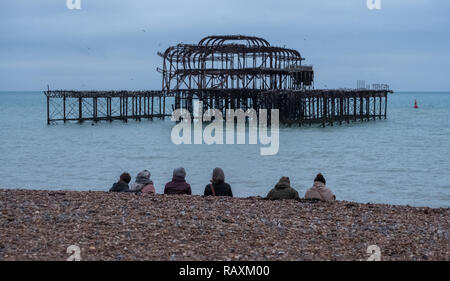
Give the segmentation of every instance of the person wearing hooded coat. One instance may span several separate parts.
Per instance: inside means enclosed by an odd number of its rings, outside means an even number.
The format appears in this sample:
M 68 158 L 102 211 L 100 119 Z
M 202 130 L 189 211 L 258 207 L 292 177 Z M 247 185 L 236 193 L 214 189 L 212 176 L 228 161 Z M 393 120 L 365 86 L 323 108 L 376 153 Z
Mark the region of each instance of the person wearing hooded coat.
M 132 184 L 130 190 L 132 191 L 144 193 L 155 194 L 155 188 L 152 180 L 150 180 L 151 173 L 147 170 L 146 170 L 139 172 L 136 177 L 135 183 Z
M 166 183 L 164 190 L 164 194 L 171 194 L 169 195 L 178 194 L 185 194 L 190 195 L 192 194 L 191 187 L 186 181 L 185 179 L 186 175 L 186 170 L 182 167 L 178 168 L 174 168 L 173 174 L 172 181 Z
M 316 177 L 315 176 L 314 182 L 312 187 L 306 191 L 305 195 L 305 199 L 317 199 L 323 201 L 330 202 L 335 201 L 336 197 L 330 189 L 326 187 L 326 181 L 324 177 L 320 172 Z
M 298 199 L 299 198 L 299 194 L 298 193 L 295 189 L 290 186 L 290 181 L 289 177 L 281 177 L 279 181 L 275 186 L 268 194 L 266 198 L 272 200 L 294 199 Z
M 215 168 L 213 171 L 212 176 L 211 183 L 207 185 L 206 186 L 204 192 L 204 196 L 226 196 L 233 197 L 232 191 L 230 185 L 224 181 L 225 179 L 223 170 L 220 168 Z

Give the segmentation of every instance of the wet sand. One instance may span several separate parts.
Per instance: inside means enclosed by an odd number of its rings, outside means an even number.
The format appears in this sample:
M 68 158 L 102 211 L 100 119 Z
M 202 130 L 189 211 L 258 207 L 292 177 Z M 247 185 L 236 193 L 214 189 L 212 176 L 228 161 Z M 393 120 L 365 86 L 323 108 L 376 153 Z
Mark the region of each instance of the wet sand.
M 70 256 L 66 249 L 73 244 L 79 247 L 81 260 L 310 260 L 365 260 L 371 255 L 366 252 L 369 245 L 376 245 L 381 249 L 381 260 L 450 260 L 450 208 L 438 208 L 399 206 L 379 204 L 364 204 L 342 201 L 327 203 L 303 200 L 269 201 L 258 198 L 219 198 L 191 196 L 142 195 L 94 192 L 17 190 L 0 190 L 0 260 L 65 260 Z

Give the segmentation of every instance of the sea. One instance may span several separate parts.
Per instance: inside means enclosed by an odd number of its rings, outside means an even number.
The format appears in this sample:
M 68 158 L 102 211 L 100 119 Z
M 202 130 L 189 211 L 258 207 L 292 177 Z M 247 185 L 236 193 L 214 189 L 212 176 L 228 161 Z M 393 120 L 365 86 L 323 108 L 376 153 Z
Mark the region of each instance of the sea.
M 261 145 L 242 144 L 238 145 L 174 144 L 171 139 L 171 132 L 175 124 L 170 120 L 117 121 L 107 122 L 62 123 L 46 125 L 46 99 L 43 92 L 0 92 L 0 189 L 39 189 L 50 190 L 107 191 L 123 171 L 129 172 L 134 179 L 137 173 L 145 169 L 150 171 L 157 193 L 162 193 L 166 182 L 171 180 L 173 168 L 183 166 L 187 171 L 187 182 L 191 184 L 193 194 L 202 195 L 205 187 L 209 182 L 213 168 L 220 167 L 225 171 L 226 180 L 232 187 L 234 197 L 265 196 L 282 176 L 289 176 L 292 185 L 302 197 L 311 185 L 316 174 L 321 172 L 338 199 L 366 203 L 378 203 L 436 207 L 450 207 L 450 93 L 424 92 L 396 92 L 388 96 L 388 115 L 386 120 L 380 120 L 323 127 L 317 125 L 309 126 L 280 127 L 278 155 L 262 156 L 260 152 Z M 412 107 L 416 99 L 419 109 Z

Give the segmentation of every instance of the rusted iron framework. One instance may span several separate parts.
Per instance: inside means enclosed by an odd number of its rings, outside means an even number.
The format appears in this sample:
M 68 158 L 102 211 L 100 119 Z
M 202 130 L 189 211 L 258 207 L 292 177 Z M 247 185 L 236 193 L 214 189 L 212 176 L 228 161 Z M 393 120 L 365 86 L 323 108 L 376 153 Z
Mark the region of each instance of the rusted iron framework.
M 267 90 L 231 89 L 227 90 L 221 89 L 210 89 L 206 90 L 181 90 L 175 97 L 175 108 L 181 108 L 193 113 L 195 101 L 202 101 L 203 107 L 203 112 L 213 108 L 221 111 L 224 117 L 227 109 L 241 109 L 245 111 L 249 109 L 254 109 L 257 113 L 261 109 L 267 109 L 270 119 L 270 109 L 279 109 L 279 121 L 285 124 L 315 124 L 328 125 L 347 123 L 351 121 L 366 121 L 380 119 L 385 119 L 387 116 L 387 101 L 389 90 L 321 90 L 317 89 L 305 90 Z
M 85 121 L 116 120 L 164 118 L 170 116 L 173 110 L 184 108 L 193 113 L 194 101 L 203 101 L 204 110 L 215 108 L 223 112 L 228 109 L 256 109 L 279 109 L 280 122 L 288 124 L 340 124 L 344 122 L 373 120 L 387 117 L 387 95 L 392 92 L 386 86 L 379 89 L 347 89 L 325 90 L 314 89 L 314 72 L 312 66 L 302 65 L 303 58 L 297 50 L 272 46 L 264 38 L 238 35 L 210 36 L 204 38 L 197 44 L 180 44 L 167 48 L 165 52 L 158 54 L 163 58 L 162 68 L 157 69 L 162 75 L 162 91 L 68 91 L 62 90 L 46 91 L 47 101 L 47 124 L 56 121 Z
M 298 51 L 291 49 L 271 46 L 265 39 L 261 38 L 238 35 L 232 36 L 209 36 L 204 38 L 197 44 L 180 44 L 170 47 L 163 53 L 158 53 L 163 59 L 163 69 L 158 69 L 162 74 L 162 90 L 166 93 L 176 93 L 180 90 L 228 89 L 249 89 L 253 90 L 282 89 L 296 90 L 309 88 L 313 86 L 314 74 L 312 67 L 302 65 L 303 58 Z
M 49 90 L 45 92 L 47 99 L 47 123 L 59 121 L 67 122 L 68 121 L 76 121 L 81 123 L 84 121 L 98 121 L 105 120 L 109 121 L 118 120 L 128 121 L 128 119 L 132 119 L 140 121 L 142 119 L 152 119 L 156 118 L 161 119 L 171 115 L 166 114 L 165 110 L 166 96 L 160 91 L 83 91 Z

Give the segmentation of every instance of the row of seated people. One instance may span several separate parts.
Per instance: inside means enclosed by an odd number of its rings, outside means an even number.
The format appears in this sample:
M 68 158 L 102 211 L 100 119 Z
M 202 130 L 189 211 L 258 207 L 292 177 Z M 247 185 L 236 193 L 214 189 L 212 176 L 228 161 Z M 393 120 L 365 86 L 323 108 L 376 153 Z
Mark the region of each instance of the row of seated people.
M 137 174 L 135 181 L 130 188 L 131 177 L 129 173 L 125 172 L 121 175 L 118 182 L 114 183 L 109 192 L 123 192 L 144 193 L 155 194 L 156 192 L 153 182 L 150 178 L 151 174 L 147 169 Z M 210 183 L 205 186 L 203 196 L 228 196 L 233 197 L 231 186 L 225 182 L 224 171 L 220 168 L 215 168 L 212 173 Z M 184 167 L 174 169 L 172 180 L 165 184 L 164 194 L 183 194 L 192 195 L 191 185 L 185 181 L 186 173 Z M 320 172 L 315 178 L 312 187 L 307 190 L 305 194 L 305 199 L 315 199 L 330 202 L 334 201 L 336 198 L 332 191 L 326 185 L 326 180 Z M 267 194 L 266 198 L 272 200 L 295 199 L 300 199 L 299 194 L 295 189 L 291 187 L 289 177 L 281 177 L 277 184 Z

